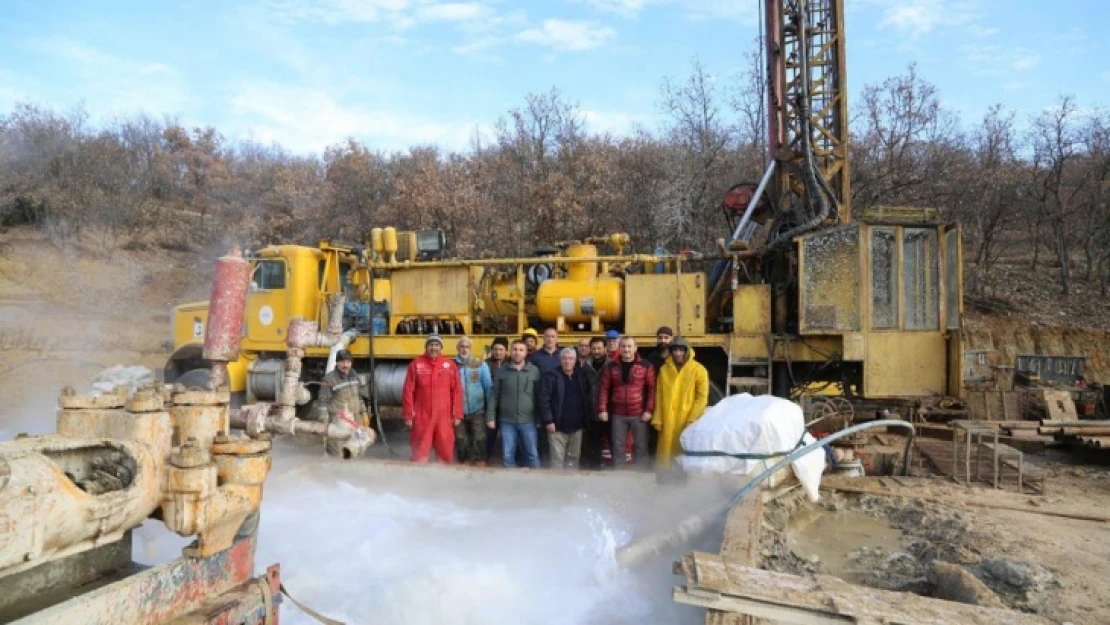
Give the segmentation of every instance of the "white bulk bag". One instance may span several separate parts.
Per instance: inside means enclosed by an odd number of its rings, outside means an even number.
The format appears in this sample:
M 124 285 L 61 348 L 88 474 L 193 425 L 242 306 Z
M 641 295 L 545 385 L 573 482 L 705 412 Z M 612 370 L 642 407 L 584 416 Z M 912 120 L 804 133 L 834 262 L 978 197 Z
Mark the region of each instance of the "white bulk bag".
M 816 441 L 805 431 L 803 414 L 800 407 L 791 401 L 768 395 L 754 396 L 744 393 L 727 397 L 707 410 L 702 417 L 683 431 L 680 440 L 683 450 L 689 452 L 722 452 L 726 454 L 756 454 L 789 453 L 798 447 Z M 722 473 L 743 475 L 756 474 L 781 460 L 783 456 L 766 459 L 748 459 L 725 456 L 692 456 L 683 454 L 677 460 L 685 471 L 692 473 Z M 811 501 L 817 501 L 820 481 L 825 465 L 824 449 L 816 449 L 791 463 L 792 468 Z

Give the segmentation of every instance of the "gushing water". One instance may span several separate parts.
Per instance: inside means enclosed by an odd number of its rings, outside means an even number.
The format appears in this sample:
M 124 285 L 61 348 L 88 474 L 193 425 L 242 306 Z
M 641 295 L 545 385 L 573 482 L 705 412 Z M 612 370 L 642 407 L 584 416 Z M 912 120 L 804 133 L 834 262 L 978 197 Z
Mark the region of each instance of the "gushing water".
M 298 600 L 344 622 L 409 625 L 528 624 L 560 625 L 702 622 L 701 611 L 672 603 L 670 589 L 679 580 L 670 573 L 670 561 L 693 548 L 716 551 L 719 535 L 700 545 L 691 545 L 631 572 L 620 569 L 613 559 L 614 550 L 636 536 L 662 528 L 721 496 L 714 488 L 658 488 L 648 475 L 563 476 L 545 472 L 472 472 L 315 458 L 290 471 L 277 471 L 267 483 L 257 557 L 259 567 L 280 561 L 285 584 Z M 282 623 L 309 625 L 314 622 L 287 602 L 283 608 Z

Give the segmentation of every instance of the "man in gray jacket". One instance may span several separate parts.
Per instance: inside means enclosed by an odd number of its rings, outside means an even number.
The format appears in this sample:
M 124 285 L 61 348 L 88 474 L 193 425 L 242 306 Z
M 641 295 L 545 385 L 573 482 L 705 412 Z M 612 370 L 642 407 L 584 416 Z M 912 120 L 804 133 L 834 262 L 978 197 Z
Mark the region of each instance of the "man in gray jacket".
M 527 349 L 523 340 L 516 340 L 510 346 L 510 362 L 500 368 L 495 380 L 491 400 L 487 405 L 486 415 L 487 427 L 493 429 L 499 425 L 502 443 L 502 461 L 504 467 L 514 467 L 518 440 L 523 444 L 526 465 L 531 468 L 539 468 L 538 440 L 535 415 L 536 397 L 539 390 L 541 376 L 538 368 L 526 361 Z

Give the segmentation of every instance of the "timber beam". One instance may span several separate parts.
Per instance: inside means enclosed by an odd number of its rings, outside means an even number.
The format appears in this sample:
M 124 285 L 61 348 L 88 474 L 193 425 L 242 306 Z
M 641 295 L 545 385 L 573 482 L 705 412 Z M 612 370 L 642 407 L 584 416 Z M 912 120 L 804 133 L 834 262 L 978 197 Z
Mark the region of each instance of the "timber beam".
M 786 624 L 803 625 L 842 625 L 848 623 L 876 625 L 1050 625 L 1050 621 L 1038 616 L 1004 609 L 977 606 L 854 585 L 832 576 L 804 577 L 764 570 L 728 562 L 718 555 L 696 553 L 683 557 L 679 565 L 687 585 L 675 587 L 673 595 L 675 601 L 708 609 L 742 614 Z

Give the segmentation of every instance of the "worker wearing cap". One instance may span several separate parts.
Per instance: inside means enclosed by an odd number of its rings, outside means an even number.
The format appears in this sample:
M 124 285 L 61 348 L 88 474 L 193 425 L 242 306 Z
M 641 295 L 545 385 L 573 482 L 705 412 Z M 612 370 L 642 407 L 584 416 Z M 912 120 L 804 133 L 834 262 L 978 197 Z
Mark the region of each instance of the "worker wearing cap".
M 609 329 L 605 335 L 605 349 L 610 360 L 620 360 L 620 355 L 619 344 L 621 336 L 620 332 L 614 329 Z
M 355 428 L 369 426 L 369 421 L 362 399 L 366 397 L 368 389 L 362 384 L 358 375 L 353 369 L 353 358 L 351 353 L 344 349 L 337 352 L 335 368 L 321 380 L 318 398 L 321 404 L 327 408 L 329 423 L 343 421 Z M 327 452 L 332 455 L 338 455 L 340 451 L 339 445 L 328 439 Z
M 452 464 L 454 456 L 454 429 L 463 419 L 463 400 L 461 383 L 457 367 L 451 359 L 442 356 L 442 341 L 438 335 L 432 334 L 425 341 L 425 353 L 411 362 L 407 371 L 403 389 L 402 414 L 406 427 L 411 429 L 412 461 L 427 464 L 433 446 L 438 462 Z
M 485 417 L 486 407 L 492 388 L 492 381 L 489 367 L 480 357 L 472 353 L 473 343 L 469 337 L 463 336 L 458 341 L 455 362 L 459 372 L 463 395 L 464 419 L 455 428 L 456 454 L 458 462 L 486 466 L 486 426 Z
M 528 355 L 530 355 L 537 350 L 539 342 L 539 333 L 533 328 L 529 327 L 523 332 L 522 337 Z
M 664 468 L 670 466 L 674 457 L 682 453 L 680 437 L 684 429 L 702 416 L 708 404 L 709 380 L 706 368 L 694 359 L 694 351 L 684 337 L 677 337 L 669 344 L 669 353 L 660 369 L 656 387 L 656 400 L 651 425 L 659 433 L 655 458 L 657 466 Z

